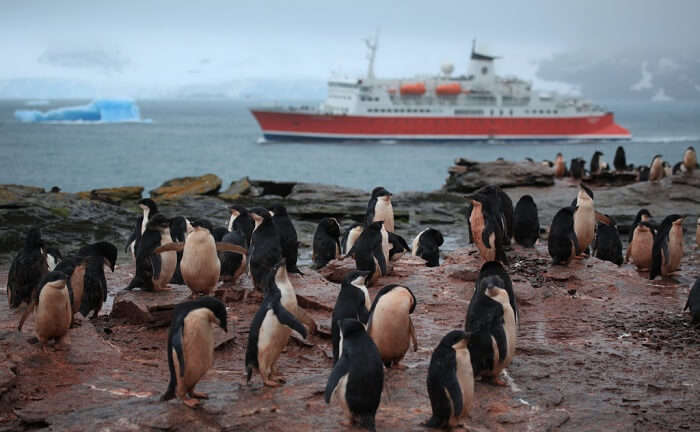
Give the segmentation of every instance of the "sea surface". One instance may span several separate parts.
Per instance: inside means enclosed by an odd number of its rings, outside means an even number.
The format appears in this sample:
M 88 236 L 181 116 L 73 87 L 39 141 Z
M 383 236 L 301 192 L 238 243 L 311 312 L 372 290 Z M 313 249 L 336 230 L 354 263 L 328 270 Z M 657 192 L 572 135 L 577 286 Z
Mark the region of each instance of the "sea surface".
M 59 186 L 63 191 L 74 192 L 104 187 L 139 185 L 151 190 L 169 178 L 214 173 L 222 178 L 224 189 L 232 181 L 245 176 L 256 179 L 316 182 L 370 190 L 377 185 L 383 185 L 392 192 L 437 190 L 442 186 L 447 175 L 447 169 L 458 156 L 487 162 L 500 157 L 510 160 L 522 160 L 526 157 L 553 160 L 558 151 L 568 160 L 580 156 L 588 161 L 596 150 L 603 150 L 605 160 L 611 165 L 618 142 L 557 142 L 369 143 L 294 143 L 260 142 L 261 132 L 248 109 L 254 102 L 231 101 L 153 100 L 137 101 L 144 123 L 60 123 L 56 124 L 20 123 L 13 117 L 16 109 L 46 109 L 83 104 L 90 101 L 52 101 L 47 105 L 28 107 L 24 100 L 0 100 L 0 182 L 45 187 Z M 656 153 L 672 164 L 680 160 L 685 149 L 692 145 L 700 150 L 700 103 L 607 102 L 603 105 L 615 112 L 617 122 L 631 131 L 634 139 L 624 143 L 628 163 L 647 164 Z

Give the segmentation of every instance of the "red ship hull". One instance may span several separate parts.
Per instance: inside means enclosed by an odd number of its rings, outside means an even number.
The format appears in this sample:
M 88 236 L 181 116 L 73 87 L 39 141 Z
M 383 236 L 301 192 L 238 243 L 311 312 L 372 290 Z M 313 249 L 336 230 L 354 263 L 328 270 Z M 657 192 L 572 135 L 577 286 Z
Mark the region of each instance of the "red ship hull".
M 352 140 L 415 140 L 419 141 L 474 140 L 625 140 L 632 138 L 629 131 L 615 123 L 613 114 L 609 112 L 599 116 L 534 118 L 526 117 L 388 117 L 376 117 L 349 115 L 335 115 L 252 109 L 252 113 L 258 122 L 266 139 L 300 140 L 309 139 Z

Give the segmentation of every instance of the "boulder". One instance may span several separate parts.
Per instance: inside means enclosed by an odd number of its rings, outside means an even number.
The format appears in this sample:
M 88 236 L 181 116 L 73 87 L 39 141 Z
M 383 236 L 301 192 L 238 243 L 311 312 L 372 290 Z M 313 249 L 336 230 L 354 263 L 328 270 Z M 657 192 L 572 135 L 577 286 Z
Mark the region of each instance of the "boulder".
M 83 199 L 88 199 L 106 202 L 106 203 L 119 205 L 124 201 L 137 201 L 141 199 L 144 188 L 140 186 L 126 186 L 122 187 L 95 189 L 90 191 L 80 192 L 79 191 L 78 196 Z
M 523 186 L 550 186 L 554 184 L 554 177 L 552 169 L 543 165 L 526 161 L 522 162 L 515 162 L 500 160 L 489 162 L 480 162 L 459 158 L 455 162 L 456 166 L 448 169 L 449 175 L 442 189 L 449 192 L 469 193 L 488 185 L 495 185 L 505 188 Z
M 221 186 L 222 182 L 220 178 L 214 174 L 207 174 L 197 177 L 185 177 L 168 180 L 159 187 L 149 192 L 154 199 L 170 200 L 192 195 L 212 195 L 217 193 Z
M 232 182 L 231 182 L 230 186 L 224 191 L 217 196 L 220 198 L 229 201 L 237 200 L 244 196 L 259 196 L 259 189 L 255 188 L 248 177 L 244 177 L 240 179 Z

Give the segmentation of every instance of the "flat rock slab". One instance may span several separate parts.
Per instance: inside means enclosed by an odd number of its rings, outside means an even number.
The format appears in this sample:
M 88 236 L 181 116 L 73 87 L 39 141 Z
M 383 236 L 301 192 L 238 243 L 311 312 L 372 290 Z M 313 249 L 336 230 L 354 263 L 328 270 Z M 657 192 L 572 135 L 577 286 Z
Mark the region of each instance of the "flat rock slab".
M 131 291 L 119 291 L 116 295 L 112 309 L 111 316 L 114 318 L 120 318 L 132 324 L 151 324 L 156 325 L 170 322 L 175 306 L 190 299 L 191 295 L 190 289 L 183 285 L 170 284 L 166 290 L 149 292 L 136 289 Z

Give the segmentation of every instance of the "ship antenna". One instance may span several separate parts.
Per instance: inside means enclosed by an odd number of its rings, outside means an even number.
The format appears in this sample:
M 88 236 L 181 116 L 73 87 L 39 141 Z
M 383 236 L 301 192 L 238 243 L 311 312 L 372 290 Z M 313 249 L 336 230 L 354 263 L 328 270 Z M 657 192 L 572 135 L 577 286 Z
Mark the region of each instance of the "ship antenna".
M 375 56 L 378 44 L 379 28 L 377 28 L 374 39 L 373 41 L 368 38 L 364 39 L 366 45 L 369 50 L 367 59 L 368 57 L 369 62 L 367 76 L 368 79 L 374 79 L 374 64 Z

